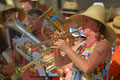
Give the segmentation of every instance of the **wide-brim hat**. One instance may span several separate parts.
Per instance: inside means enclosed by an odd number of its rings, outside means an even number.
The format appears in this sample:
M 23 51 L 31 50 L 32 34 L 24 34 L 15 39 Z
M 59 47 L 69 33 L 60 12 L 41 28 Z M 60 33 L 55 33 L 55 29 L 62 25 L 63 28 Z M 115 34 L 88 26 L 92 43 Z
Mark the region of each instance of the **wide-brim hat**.
M 65 1 L 65 2 L 61 11 L 60 12 L 60 13 L 73 14 L 77 14 L 79 11 L 79 7 L 77 3 L 75 2 L 71 2 Z
M 104 38 L 108 40 L 109 41 L 111 42 L 109 43 L 113 43 L 114 42 L 116 38 L 116 34 L 111 27 L 106 24 L 107 20 L 106 22 L 106 17 L 105 13 L 106 15 L 105 8 L 103 6 L 97 5 L 93 5 L 89 7 L 84 13 L 80 14 L 73 15 L 69 18 L 68 22 L 70 19 L 73 23 L 74 22 L 75 25 L 80 25 L 82 23 L 82 19 L 85 18 L 82 16 L 86 16 L 91 18 L 95 20 L 100 22 L 101 23 L 105 26 L 105 31 L 103 32 Z
M 25 17 L 25 13 L 23 9 L 23 8 L 20 3 L 16 2 L 15 1 L 15 5 L 5 4 L 7 5 L 3 4 L 0 4 L 0 24 L 4 24 L 5 22 L 5 20 L 3 16 L 5 10 L 6 11 L 12 9 L 16 9 L 14 10 L 18 11 L 18 18 L 21 23 L 23 21 Z
M 116 16 L 113 20 L 113 22 L 107 23 L 116 33 L 116 34 L 120 34 L 120 16 Z

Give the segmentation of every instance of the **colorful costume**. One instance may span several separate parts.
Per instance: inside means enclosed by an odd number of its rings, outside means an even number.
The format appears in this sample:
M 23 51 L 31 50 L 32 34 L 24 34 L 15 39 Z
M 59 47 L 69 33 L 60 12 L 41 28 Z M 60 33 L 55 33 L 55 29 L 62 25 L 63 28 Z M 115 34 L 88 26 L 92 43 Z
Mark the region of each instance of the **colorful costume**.
M 98 66 L 91 72 L 87 74 L 86 74 L 83 72 L 78 68 L 77 68 L 75 64 L 73 66 L 73 73 L 72 80 L 107 80 L 108 74 L 108 72 L 110 61 L 107 61 L 103 63 Z M 87 59 L 93 51 L 94 49 L 100 41 L 94 41 L 92 45 L 88 48 L 85 47 L 85 41 L 84 41 L 82 42 L 81 42 L 77 52 L 77 54 L 81 56 L 82 58 Z

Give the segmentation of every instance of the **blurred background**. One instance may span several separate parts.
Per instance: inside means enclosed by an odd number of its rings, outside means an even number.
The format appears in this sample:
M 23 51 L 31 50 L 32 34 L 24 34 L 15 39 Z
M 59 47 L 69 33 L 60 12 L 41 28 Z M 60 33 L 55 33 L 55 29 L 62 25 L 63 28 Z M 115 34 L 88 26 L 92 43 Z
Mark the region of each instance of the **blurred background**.
M 62 20 L 62 15 L 59 11 L 61 10 L 63 5 L 65 1 L 74 1 L 78 3 L 79 4 L 79 8 L 80 12 L 82 12 L 91 5 L 95 2 L 103 2 L 105 6 L 107 13 L 107 17 L 105 17 L 109 20 L 107 21 L 113 21 L 111 20 L 115 17 L 114 16 L 120 15 L 120 0 L 15 0 L 17 1 L 24 5 L 23 7 L 29 8 L 29 5 L 25 5 L 29 3 L 32 7 L 33 8 L 37 7 L 38 8 L 42 8 L 43 11 L 45 11 L 52 6 L 53 8 L 54 6 L 54 10 L 58 18 L 58 19 Z M 8 1 L 12 1 L 10 0 L 0 0 L 0 3 L 7 4 Z

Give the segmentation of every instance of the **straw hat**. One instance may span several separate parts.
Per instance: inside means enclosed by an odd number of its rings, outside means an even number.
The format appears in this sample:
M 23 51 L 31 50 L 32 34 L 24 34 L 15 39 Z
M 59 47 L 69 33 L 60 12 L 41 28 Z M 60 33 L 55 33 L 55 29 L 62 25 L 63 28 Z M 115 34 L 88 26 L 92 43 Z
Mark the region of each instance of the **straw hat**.
M 75 2 L 68 2 L 66 0 L 61 11 L 59 12 L 64 13 L 71 14 L 75 14 L 79 12 L 79 7 L 77 3 Z
M 120 16 L 116 16 L 113 20 L 113 22 L 107 23 L 117 34 L 120 34 Z
M 18 11 L 18 19 L 22 22 L 23 21 L 25 17 L 25 13 L 21 5 L 19 5 L 21 4 L 15 1 L 15 4 L 13 5 L 9 4 L 5 5 L 6 4 L 0 4 L 0 24 L 4 24 L 5 22 L 5 20 L 3 16 L 3 12 L 11 9 L 16 9 L 14 10 Z
M 115 33 L 110 27 L 106 25 L 106 21 L 107 22 L 105 18 L 106 18 L 106 17 L 105 13 L 106 15 L 105 8 L 103 6 L 99 5 L 93 5 L 89 7 L 85 12 L 81 14 L 77 14 L 70 17 L 69 19 L 73 22 L 75 23 L 73 24 L 80 25 L 82 23 L 82 19 L 85 18 L 82 16 L 86 16 L 98 21 L 105 25 L 105 29 L 106 28 L 103 35 L 104 35 L 105 39 L 107 39 L 107 40 L 111 42 L 109 43 L 113 43 L 114 42 L 116 38 L 116 34 Z

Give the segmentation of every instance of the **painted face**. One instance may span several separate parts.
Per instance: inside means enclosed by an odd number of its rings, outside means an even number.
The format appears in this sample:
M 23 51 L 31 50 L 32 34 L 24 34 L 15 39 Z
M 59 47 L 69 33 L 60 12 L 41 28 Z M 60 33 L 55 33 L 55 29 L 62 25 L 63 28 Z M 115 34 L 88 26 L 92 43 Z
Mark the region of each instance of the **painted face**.
M 35 13 L 31 15 L 28 15 L 28 21 L 29 25 L 32 25 L 31 29 L 33 33 L 34 32 L 38 31 L 38 28 L 39 30 L 42 25 L 43 20 L 38 18 L 38 15 Z

